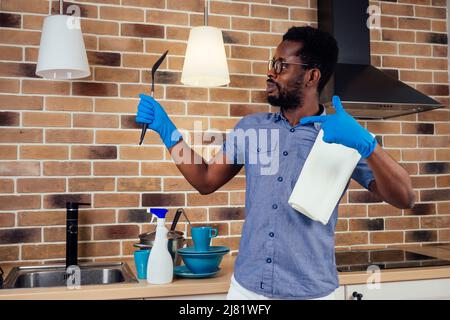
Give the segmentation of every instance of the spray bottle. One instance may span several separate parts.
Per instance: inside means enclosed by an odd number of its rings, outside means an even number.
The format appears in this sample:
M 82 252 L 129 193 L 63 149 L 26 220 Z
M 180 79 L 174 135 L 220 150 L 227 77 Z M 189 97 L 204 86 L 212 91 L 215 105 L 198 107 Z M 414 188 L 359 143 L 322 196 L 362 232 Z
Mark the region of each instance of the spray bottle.
M 153 284 L 163 284 L 172 282 L 173 278 L 173 260 L 168 248 L 168 230 L 165 226 L 165 217 L 168 211 L 167 209 L 156 209 L 154 208 L 149 210 L 153 215 L 152 222 L 155 215 L 157 218 L 157 223 L 156 234 L 154 244 L 150 252 L 147 269 L 147 282 Z

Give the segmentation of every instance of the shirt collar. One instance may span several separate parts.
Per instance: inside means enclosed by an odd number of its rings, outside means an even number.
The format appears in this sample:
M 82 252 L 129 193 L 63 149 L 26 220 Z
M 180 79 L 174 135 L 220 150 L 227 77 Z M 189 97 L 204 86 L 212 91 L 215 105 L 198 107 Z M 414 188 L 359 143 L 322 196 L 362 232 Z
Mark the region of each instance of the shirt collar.
M 274 122 L 277 122 L 281 120 L 288 122 L 288 121 L 282 113 L 281 110 L 275 113 L 274 114 Z M 319 106 L 322 112 L 319 114 L 317 114 L 315 115 L 322 116 L 326 115 L 326 109 L 324 105 L 323 104 L 319 104 Z M 315 121 L 314 126 L 317 129 L 315 130 L 320 130 L 321 126 L 321 123 Z M 298 125 L 300 125 L 299 123 Z

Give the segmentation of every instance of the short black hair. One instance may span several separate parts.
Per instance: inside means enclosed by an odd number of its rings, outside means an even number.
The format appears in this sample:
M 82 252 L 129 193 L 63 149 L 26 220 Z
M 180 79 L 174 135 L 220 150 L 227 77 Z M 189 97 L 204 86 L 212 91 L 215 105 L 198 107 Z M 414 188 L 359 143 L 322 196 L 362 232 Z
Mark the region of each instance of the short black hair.
M 321 78 L 319 82 L 318 89 L 319 93 L 321 92 L 332 75 L 334 71 L 338 58 L 339 51 L 336 39 L 329 33 L 309 26 L 301 26 L 303 27 L 292 26 L 283 36 L 283 41 L 294 41 L 301 42 L 303 45 L 302 49 L 296 54 L 301 58 L 303 62 L 318 68 L 321 72 Z

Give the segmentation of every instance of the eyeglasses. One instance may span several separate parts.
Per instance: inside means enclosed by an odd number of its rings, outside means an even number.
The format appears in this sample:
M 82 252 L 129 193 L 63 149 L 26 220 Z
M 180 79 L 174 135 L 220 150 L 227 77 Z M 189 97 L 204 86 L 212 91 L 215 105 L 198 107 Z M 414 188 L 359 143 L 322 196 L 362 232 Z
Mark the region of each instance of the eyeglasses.
M 276 74 L 280 74 L 286 67 L 286 65 L 292 64 L 294 65 L 298 65 L 309 66 L 310 64 L 299 63 L 291 62 L 284 62 L 278 59 L 277 60 L 273 59 L 270 59 L 268 62 L 268 69 L 269 71 L 273 69 L 274 70 Z

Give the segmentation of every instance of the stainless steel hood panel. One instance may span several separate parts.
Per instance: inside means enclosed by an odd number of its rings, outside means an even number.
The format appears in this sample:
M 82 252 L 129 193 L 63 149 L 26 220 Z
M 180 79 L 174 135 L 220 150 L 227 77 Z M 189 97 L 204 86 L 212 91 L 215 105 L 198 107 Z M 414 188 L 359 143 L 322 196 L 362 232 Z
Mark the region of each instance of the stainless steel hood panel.
M 368 16 L 367 11 L 369 0 L 318 0 L 318 8 L 319 28 L 329 32 L 336 38 L 339 48 L 339 58 L 334 74 L 321 93 L 320 102 L 329 107 L 333 95 L 339 95 L 345 109 L 356 118 L 363 119 L 383 119 L 441 108 L 442 104 L 378 69 L 370 65 L 370 33 L 366 24 Z M 334 111 L 329 108 L 330 114 Z
M 329 107 L 331 106 L 331 99 L 333 95 L 338 95 L 343 103 L 345 110 L 353 116 L 362 119 L 384 119 L 414 113 L 422 112 L 442 107 L 436 101 L 405 84 L 393 78 L 381 71 L 371 65 L 349 64 L 339 63 L 336 67 L 335 73 L 322 93 L 321 97 L 322 103 Z

